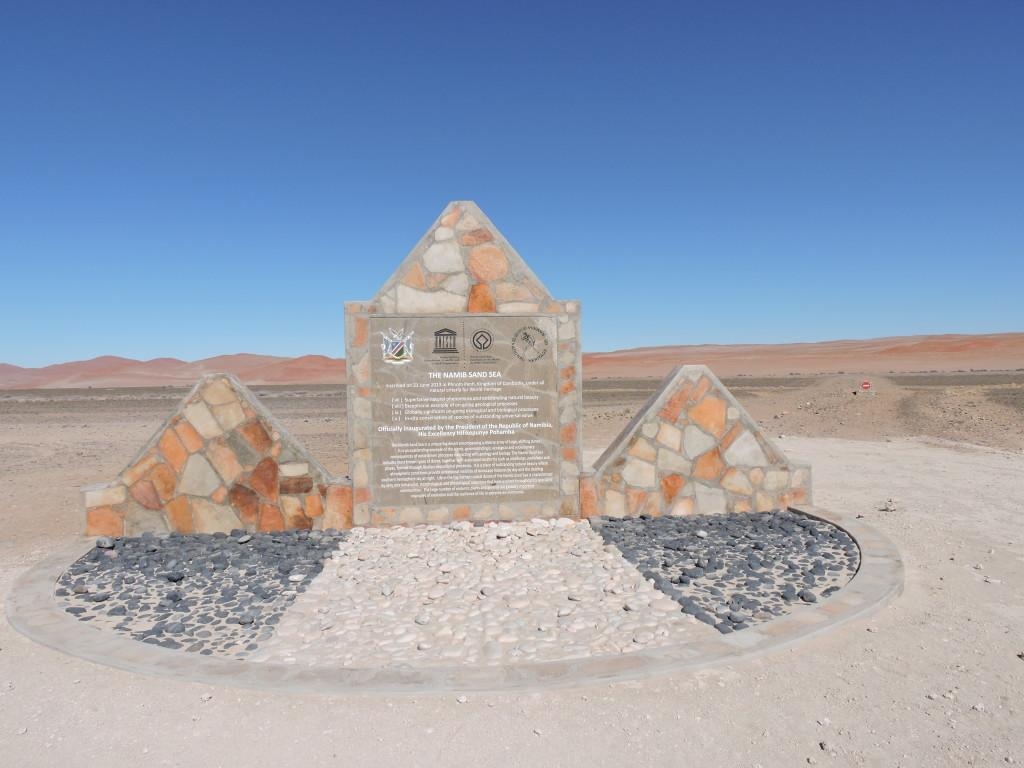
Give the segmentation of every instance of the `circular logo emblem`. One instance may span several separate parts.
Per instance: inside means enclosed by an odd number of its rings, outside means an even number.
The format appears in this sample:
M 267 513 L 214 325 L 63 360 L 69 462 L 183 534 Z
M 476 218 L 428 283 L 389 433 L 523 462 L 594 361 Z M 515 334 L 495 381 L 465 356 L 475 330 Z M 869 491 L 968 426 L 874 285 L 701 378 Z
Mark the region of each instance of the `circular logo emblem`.
M 472 337 L 473 346 L 478 350 L 483 351 L 488 349 L 491 347 L 493 340 L 492 336 L 487 330 L 481 330 L 474 333 Z
M 527 326 L 517 331 L 513 337 L 512 348 L 515 355 L 526 362 L 533 362 L 539 360 L 547 353 L 549 346 L 549 341 L 546 333 L 536 326 Z

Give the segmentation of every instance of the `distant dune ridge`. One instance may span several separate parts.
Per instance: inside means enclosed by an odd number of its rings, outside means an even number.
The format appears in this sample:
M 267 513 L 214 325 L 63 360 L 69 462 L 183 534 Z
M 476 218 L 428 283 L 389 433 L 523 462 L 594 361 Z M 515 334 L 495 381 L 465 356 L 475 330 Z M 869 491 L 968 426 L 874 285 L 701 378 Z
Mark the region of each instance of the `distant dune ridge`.
M 584 354 L 584 378 L 661 377 L 681 363 L 705 363 L 721 376 L 751 375 L 760 376 L 845 372 L 870 373 L 976 370 L 1015 370 L 1024 368 L 1024 333 L 918 336 L 771 345 L 697 345 L 652 347 Z M 345 383 L 345 360 L 315 354 L 292 358 L 242 353 L 188 362 L 167 357 L 145 361 L 109 356 L 36 368 L 26 368 L 0 363 L 0 389 L 112 387 L 192 385 L 203 373 L 231 372 L 248 384 L 308 384 Z

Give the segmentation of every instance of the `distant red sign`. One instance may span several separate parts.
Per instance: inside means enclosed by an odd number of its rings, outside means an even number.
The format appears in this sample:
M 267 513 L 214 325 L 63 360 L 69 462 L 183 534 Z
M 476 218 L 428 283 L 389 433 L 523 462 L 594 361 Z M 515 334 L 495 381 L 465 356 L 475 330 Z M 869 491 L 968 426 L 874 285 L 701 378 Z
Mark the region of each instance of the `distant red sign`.
M 865 390 L 869 390 L 871 388 L 871 384 L 869 380 L 864 380 L 861 384 L 861 389 Z

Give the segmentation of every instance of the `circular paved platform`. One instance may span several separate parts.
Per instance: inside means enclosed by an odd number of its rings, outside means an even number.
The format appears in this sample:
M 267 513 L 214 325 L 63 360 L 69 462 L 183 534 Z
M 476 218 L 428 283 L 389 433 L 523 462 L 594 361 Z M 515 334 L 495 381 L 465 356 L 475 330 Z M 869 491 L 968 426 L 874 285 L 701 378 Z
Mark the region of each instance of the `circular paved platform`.
M 233 619 L 231 631 L 189 631 L 192 652 L 176 639 L 157 644 L 160 637 L 114 631 L 110 617 L 67 611 L 72 604 L 54 591 L 70 593 L 69 564 L 82 551 L 57 553 L 19 577 L 7 599 L 7 616 L 19 631 L 45 645 L 91 661 L 140 673 L 247 687 L 319 692 L 532 689 L 628 679 L 677 670 L 697 669 L 769 653 L 868 614 L 898 595 L 903 585 L 903 565 L 893 543 L 858 519 L 806 506 L 798 512 L 852 537 L 860 551 L 856 574 L 847 583 L 826 588 L 812 604 L 795 598 L 792 611 L 766 601 L 732 604 L 746 615 L 712 617 L 704 595 L 688 590 L 688 572 L 698 565 L 681 546 L 668 545 L 641 562 L 626 562 L 631 533 L 620 528 L 601 537 L 584 525 L 540 527 L 519 543 L 506 531 L 396 533 L 382 542 L 380 530 L 366 529 L 346 536 L 323 569 L 271 568 L 280 590 L 262 589 L 262 605 L 279 607 L 266 612 L 262 643 L 203 644 L 202 637 L 235 637 L 251 618 Z M 233 586 L 199 580 L 193 595 L 177 595 L 195 615 L 228 616 L 220 603 L 236 605 Z M 235 574 L 263 575 L 273 554 L 250 558 Z M 432 554 L 451 546 L 452 535 L 464 550 L 449 562 Z M 131 579 L 133 607 L 146 606 L 147 589 Z M 546 599 L 561 607 L 550 621 L 537 612 Z M 521 637 L 524 627 L 537 628 L 548 643 Z M 719 565 L 721 571 L 741 575 L 751 569 Z M 360 638 L 373 638 L 371 651 L 357 645 Z M 763 539 L 755 551 L 772 551 Z M 505 594 L 502 601 L 484 599 L 493 594 Z M 690 532 L 707 540 L 708 531 Z M 682 561 L 671 560 L 677 549 Z

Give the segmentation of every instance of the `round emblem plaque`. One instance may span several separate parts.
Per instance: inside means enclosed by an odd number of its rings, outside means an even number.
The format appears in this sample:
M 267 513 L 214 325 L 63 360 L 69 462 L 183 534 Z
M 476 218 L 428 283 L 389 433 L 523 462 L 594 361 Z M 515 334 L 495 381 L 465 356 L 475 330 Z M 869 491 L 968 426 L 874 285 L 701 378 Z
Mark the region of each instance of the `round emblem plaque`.
M 512 350 L 517 357 L 527 362 L 534 362 L 542 358 L 548 352 L 549 342 L 546 332 L 535 326 L 528 326 L 518 330 L 514 335 L 512 341 Z

